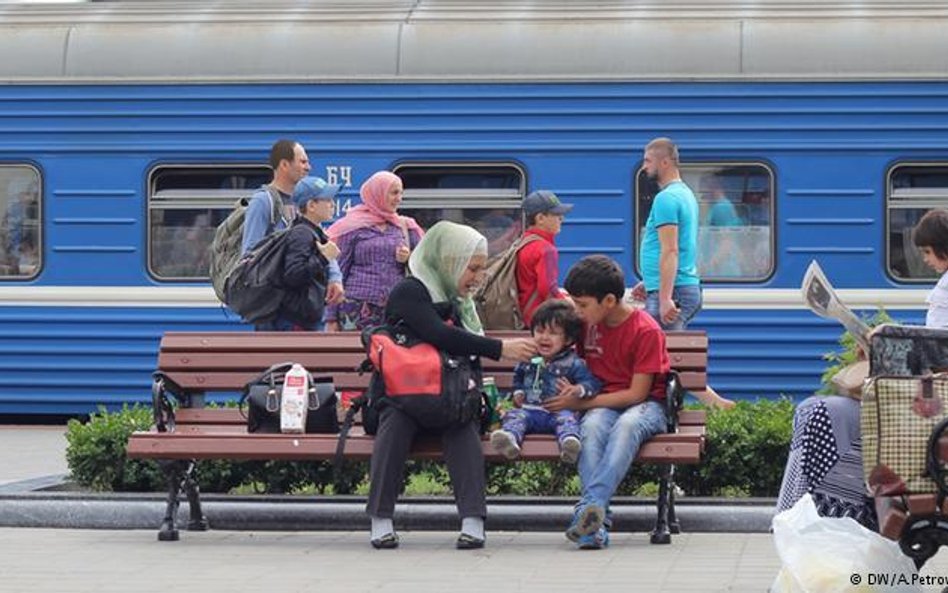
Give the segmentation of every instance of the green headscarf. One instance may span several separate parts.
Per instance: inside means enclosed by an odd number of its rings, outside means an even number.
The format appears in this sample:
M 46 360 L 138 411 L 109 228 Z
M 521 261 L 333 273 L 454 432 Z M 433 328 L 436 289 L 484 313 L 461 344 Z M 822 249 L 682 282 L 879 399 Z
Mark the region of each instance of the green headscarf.
M 469 331 L 482 335 L 484 333 L 471 295 L 458 295 L 458 283 L 474 254 L 487 256 L 487 241 L 484 236 L 471 227 L 447 221 L 440 221 L 430 228 L 411 254 L 408 264 L 411 274 L 425 285 L 435 303 L 454 301 L 457 305 L 462 325 Z

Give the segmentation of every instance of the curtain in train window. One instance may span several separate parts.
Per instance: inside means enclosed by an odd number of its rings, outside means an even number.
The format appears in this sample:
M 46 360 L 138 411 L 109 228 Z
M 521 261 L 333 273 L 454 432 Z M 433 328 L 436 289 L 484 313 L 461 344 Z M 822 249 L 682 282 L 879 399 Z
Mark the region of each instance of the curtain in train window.
M 698 250 L 698 270 L 703 282 L 744 282 L 761 281 L 769 277 L 774 267 L 774 183 L 772 171 L 760 164 L 733 164 L 701 163 L 681 165 L 682 180 L 694 191 L 699 207 Z M 655 196 L 659 189 L 656 182 L 649 180 L 640 169 L 637 175 L 636 199 L 637 231 L 636 245 L 640 247 L 646 222 Z
M 925 265 L 913 242 L 912 233 L 915 226 L 924 214 L 933 208 L 948 208 L 948 164 L 921 164 L 919 165 L 901 165 L 892 169 L 889 174 L 887 192 L 887 253 L 889 273 L 897 280 L 930 282 L 937 277 L 936 273 Z
M 440 220 L 449 220 L 476 228 L 488 239 L 489 255 L 500 253 L 512 244 L 523 230 L 521 208 L 525 187 L 525 176 L 517 166 L 500 164 L 407 164 L 395 167 L 394 172 L 402 178 L 405 192 L 400 212 L 415 218 L 423 228 L 428 228 Z
M 24 279 L 36 276 L 40 270 L 42 247 L 41 238 L 40 175 L 34 167 L 23 165 L 0 165 L 0 246 L 0 278 L 13 279 Z
M 164 280 L 192 280 L 209 278 L 207 251 L 217 226 L 228 216 L 239 199 L 251 196 L 253 192 L 272 178 L 271 168 L 264 166 L 163 166 L 151 171 L 148 201 L 149 225 L 148 250 L 149 271 L 154 277 Z

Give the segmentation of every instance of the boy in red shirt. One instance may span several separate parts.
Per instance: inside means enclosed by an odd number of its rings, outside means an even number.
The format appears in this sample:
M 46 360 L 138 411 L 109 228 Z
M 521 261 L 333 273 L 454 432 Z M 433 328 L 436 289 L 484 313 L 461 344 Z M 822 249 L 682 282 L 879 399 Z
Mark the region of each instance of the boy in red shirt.
M 572 208 L 572 204 L 563 204 L 553 192 L 546 190 L 531 192 L 523 201 L 522 206 L 526 220 L 527 228 L 521 242 L 529 236 L 534 235 L 540 238 L 521 247 L 517 253 L 516 272 L 516 279 L 518 291 L 518 304 L 526 327 L 530 327 L 534 312 L 542 303 L 551 298 L 567 298 L 558 286 L 558 253 L 554 241 L 555 235 L 559 234 L 564 217 Z
M 582 259 L 570 269 L 564 284 L 585 324 L 585 336 L 579 350 L 591 372 L 605 384 L 601 393 L 590 399 L 581 399 L 576 386 L 563 382 L 557 397 L 547 401 L 545 408 L 551 411 L 565 409 L 585 411 L 581 424 L 582 448 L 578 467 L 582 488 L 582 496 L 566 536 L 584 549 L 598 549 L 608 545 L 608 533 L 604 524 L 610 499 L 623 479 L 643 443 L 653 436 L 666 431 L 667 427 L 664 405 L 666 375 L 670 369 L 664 333 L 656 322 L 643 310 L 636 309 L 624 302 L 625 284 L 623 273 L 614 261 L 602 255 L 593 255 Z

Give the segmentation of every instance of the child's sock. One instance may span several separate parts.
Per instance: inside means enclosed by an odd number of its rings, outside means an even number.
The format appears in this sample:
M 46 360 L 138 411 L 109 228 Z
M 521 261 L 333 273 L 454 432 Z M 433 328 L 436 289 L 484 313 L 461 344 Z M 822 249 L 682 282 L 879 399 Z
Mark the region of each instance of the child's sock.
M 376 540 L 386 535 L 394 532 L 393 522 L 391 518 L 371 517 L 371 539 Z
M 484 519 L 480 517 L 466 517 L 462 519 L 461 532 L 470 536 L 481 540 L 485 539 L 484 526 Z

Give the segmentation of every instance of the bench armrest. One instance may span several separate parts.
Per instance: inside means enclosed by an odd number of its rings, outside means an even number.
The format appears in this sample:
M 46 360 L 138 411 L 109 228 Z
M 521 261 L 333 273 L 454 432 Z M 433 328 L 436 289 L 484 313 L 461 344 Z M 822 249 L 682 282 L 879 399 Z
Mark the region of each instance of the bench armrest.
M 173 432 L 175 428 L 175 420 L 174 407 L 166 394 L 171 394 L 179 403 L 183 403 L 185 397 L 182 389 L 161 371 L 155 371 L 152 376 L 152 394 L 153 416 L 155 427 L 158 432 Z
M 668 433 L 676 433 L 678 428 L 678 415 L 683 405 L 684 395 L 684 390 L 681 385 L 680 377 L 676 371 L 672 370 L 667 373 L 666 378 L 665 408 Z

